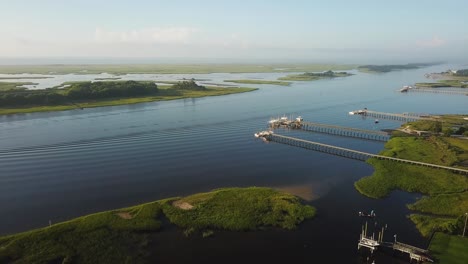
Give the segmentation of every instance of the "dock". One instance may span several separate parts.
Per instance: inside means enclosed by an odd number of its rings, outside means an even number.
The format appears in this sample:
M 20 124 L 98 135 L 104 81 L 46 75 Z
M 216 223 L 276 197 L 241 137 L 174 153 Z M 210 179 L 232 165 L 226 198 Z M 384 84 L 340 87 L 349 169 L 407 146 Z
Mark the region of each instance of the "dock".
M 310 122 L 305 121 L 300 117 L 293 120 L 283 117 L 283 118 L 271 120 L 269 124 L 270 129 L 274 129 L 280 127 L 292 129 L 300 129 L 306 131 L 313 132 L 322 133 L 341 136 L 358 138 L 370 140 L 380 141 L 387 142 L 390 138 L 390 134 L 386 132 L 377 130 L 369 130 L 354 128 L 340 126 L 320 123 Z
M 312 150 L 334 155 L 358 160 L 365 161 L 370 158 L 375 158 L 383 160 L 387 160 L 414 165 L 433 168 L 447 170 L 456 173 L 461 174 L 468 175 L 468 170 L 461 169 L 452 167 L 439 165 L 428 163 L 409 160 L 391 157 L 359 151 L 335 146 L 320 143 L 296 138 L 272 133 L 268 133 L 270 134 L 263 136 L 266 140 L 279 143 L 288 145 Z
M 396 234 L 394 242 L 384 242 L 384 234 L 385 228 L 378 232 L 378 237 L 376 240 L 373 233 L 371 237 L 367 235 L 367 221 L 362 229 L 358 243 L 358 250 L 363 247 L 368 248 L 372 253 L 380 248 L 388 248 L 394 251 L 398 251 L 409 255 L 410 261 L 414 260 L 418 262 L 435 262 L 430 256 L 428 250 L 419 248 L 414 246 L 396 241 Z
M 433 117 L 429 116 L 422 116 L 402 114 L 394 113 L 390 113 L 373 111 L 365 109 L 360 109 L 362 110 L 357 110 L 349 112 L 350 115 L 359 115 L 363 116 L 376 118 L 380 119 L 384 119 L 397 121 L 406 122 L 421 120 L 433 120 Z
M 463 88 L 459 88 L 459 90 L 455 90 L 455 89 L 450 90 L 442 88 L 432 88 L 419 87 L 415 88 L 407 89 L 406 91 L 398 90 L 401 92 L 416 92 L 435 93 L 447 94 L 458 95 L 463 95 L 468 96 L 468 90 Z
M 330 134 L 335 135 L 350 137 L 359 138 L 370 140 L 380 141 L 387 142 L 390 138 L 390 134 L 386 132 L 382 131 L 368 130 L 346 127 L 318 123 L 306 122 L 302 122 L 300 129 L 307 131 Z

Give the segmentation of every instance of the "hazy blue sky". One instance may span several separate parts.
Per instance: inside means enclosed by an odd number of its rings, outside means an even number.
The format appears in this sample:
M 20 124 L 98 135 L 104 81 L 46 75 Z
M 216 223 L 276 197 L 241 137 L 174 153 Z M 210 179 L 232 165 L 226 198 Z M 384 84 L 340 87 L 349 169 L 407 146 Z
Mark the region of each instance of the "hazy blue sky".
M 149 1 L 45 0 L 0 0 L 0 57 L 41 57 L 56 56 L 79 57 L 147 57 L 267 59 L 279 61 L 288 59 L 316 61 L 345 62 L 398 61 L 461 60 L 468 59 L 468 0 L 409 1 L 389 0 L 356 1 L 346 0 L 341 1 L 259 0 L 239 1 L 179 0 Z

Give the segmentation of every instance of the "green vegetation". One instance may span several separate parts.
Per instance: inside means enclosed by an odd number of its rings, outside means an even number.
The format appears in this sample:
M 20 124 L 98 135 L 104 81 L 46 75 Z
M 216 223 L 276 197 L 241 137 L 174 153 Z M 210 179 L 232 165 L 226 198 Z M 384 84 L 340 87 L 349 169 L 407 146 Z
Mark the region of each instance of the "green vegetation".
M 413 214 L 409 217 L 416 225 L 419 231 L 425 236 L 429 235 L 434 231 L 441 231 L 453 234 L 460 232 L 461 220 L 462 215 L 468 211 L 468 177 L 442 170 L 392 162 L 393 161 L 380 160 L 372 158 L 367 161 L 376 169 L 372 175 L 361 179 L 355 183 L 356 189 L 364 195 L 374 198 L 380 198 L 386 196 L 392 191 L 398 189 L 410 192 L 416 192 L 429 195 L 408 206 L 412 210 L 430 215 Z M 468 140 L 459 138 L 439 136 L 421 137 L 407 136 L 403 137 L 394 135 L 386 145 L 382 155 L 454 167 L 468 168 Z M 408 123 L 403 126 L 414 129 L 432 131 L 439 135 L 439 132 L 448 129 L 453 132 L 466 133 L 463 129 L 467 127 L 468 121 L 463 119 L 463 115 L 448 115 L 439 117 L 437 121 L 424 120 Z
M 158 93 L 157 85 L 152 82 L 147 82 L 125 81 L 123 82 L 80 82 L 72 83 L 71 86 L 65 89 L 28 90 L 11 90 L 0 92 L 0 105 L 5 106 L 20 106 L 43 105 L 58 105 L 68 103 L 77 100 L 90 100 L 112 98 L 120 98 L 141 96 L 148 95 L 154 95 Z
M 421 88 L 434 88 L 451 87 L 464 88 L 468 88 L 468 84 L 466 82 L 467 80 L 464 81 L 463 79 L 453 79 L 449 80 L 438 80 L 438 82 L 434 83 L 433 82 L 427 83 L 416 83 L 415 86 Z
M 37 83 L 29 82 L 0 82 L 0 92 L 5 91 L 16 90 L 16 91 L 21 90 L 25 90 L 27 89 L 21 86 L 26 85 L 37 85 Z
M 95 80 L 118 80 L 122 78 L 120 77 L 97 77 L 99 78 L 95 78 Z
M 330 70 L 327 71 L 319 73 L 311 73 L 307 72 L 302 74 L 293 75 L 289 75 L 285 77 L 278 78 L 278 80 L 299 81 L 310 81 L 329 78 L 341 77 L 345 77 L 354 75 L 346 72 L 334 72 Z
M 149 234 L 161 229 L 161 206 L 159 202 L 154 202 L 133 207 L 93 214 L 43 228 L 4 237 L 0 237 L 0 263 L 120 263 L 124 262 L 128 263 L 139 262 L 148 254 L 145 246 L 149 243 Z
M 185 64 L 181 65 L 175 64 L 134 64 L 82 65 L 59 64 L 53 65 L 0 65 L 0 73 L 7 74 L 18 74 L 22 73 L 41 74 L 68 74 L 72 73 L 79 74 L 98 74 L 102 73 L 119 74 L 130 74 L 135 73 L 142 74 L 147 73 L 151 74 L 180 73 L 247 73 L 278 72 L 298 72 L 332 70 L 349 70 L 354 69 L 356 65 L 313 64 L 221 64 Z
M 468 69 L 460 69 L 456 71 L 453 75 L 456 76 L 468 77 Z
M 417 192 L 432 195 L 446 193 L 461 192 L 468 189 L 468 177 L 442 170 L 400 163 L 372 158 L 367 161 L 376 169 L 372 176 L 362 178 L 355 183 L 355 187 L 364 195 L 374 198 L 386 197 L 392 190 L 399 189 L 411 192 Z M 448 139 L 433 136 L 428 138 L 418 137 L 393 137 L 385 146 L 386 149 L 380 153 L 381 155 L 406 159 L 448 166 L 463 165 L 467 149 L 459 149 L 467 144 L 462 139 L 452 138 Z M 455 142 L 462 145 L 455 145 L 450 142 Z
M 414 204 L 408 205 L 409 209 L 429 214 L 438 214 L 448 216 L 458 216 L 462 215 L 468 211 L 468 191 L 463 191 L 465 192 L 457 193 L 441 194 L 439 195 L 427 196 L 420 199 Z
M 456 233 L 460 234 L 460 220 L 462 219 L 443 217 L 439 217 L 429 216 L 417 214 L 411 214 L 410 219 L 415 223 L 417 228 L 423 236 L 428 237 L 435 231 L 440 232 L 444 232 L 452 234 Z
M 270 226 L 292 229 L 305 219 L 312 218 L 315 213 L 315 209 L 307 205 L 302 205 L 297 197 L 267 188 L 250 187 L 252 188 L 233 188 L 219 189 L 212 192 L 198 194 L 182 198 L 172 198 L 121 209 L 103 212 L 82 217 L 48 227 L 8 236 L 0 237 L 0 263 L 143 263 L 153 250 L 148 247 L 153 236 L 158 236 L 157 231 L 164 227 L 161 220 L 164 214 L 174 224 L 185 229 L 186 236 L 202 230 L 202 237 L 208 237 L 214 234 L 212 229 L 239 230 L 256 230 Z
M 209 228 L 224 229 L 239 231 L 244 230 L 255 230 L 263 226 L 274 226 L 288 229 L 292 229 L 305 219 L 312 218 L 315 213 L 315 209 L 309 206 L 304 206 L 300 205 L 300 201 L 297 197 L 267 188 L 261 188 L 254 187 L 250 188 L 238 188 L 222 189 L 207 193 L 202 193 L 186 197 L 177 201 L 178 204 L 193 209 L 181 210 L 169 203 L 163 204 L 163 211 L 170 221 L 180 227 L 185 228 L 194 228 L 197 230 L 201 230 Z
M 268 84 L 275 85 L 288 86 L 292 83 L 290 82 L 277 81 L 263 80 L 252 80 L 244 79 L 242 80 L 224 80 L 224 82 L 242 83 L 245 84 Z
M 468 238 L 453 235 L 449 235 L 438 232 L 434 234 L 434 235 L 429 246 L 430 253 L 436 258 L 438 264 L 464 264 L 468 263 L 468 250 L 466 250 L 468 247 Z
M 198 88 L 194 90 L 174 89 L 171 87 L 158 87 L 153 82 L 117 81 L 115 82 L 89 82 L 67 83 L 71 86 L 63 89 L 54 88 L 43 90 L 30 90 L 19 92 L 0 92 L 0 98 L 13 98 L 0 108 L 0 114 L 28 113 L 33 112 L 59 111 L 80 108 L 85 108 L 131 104 L 156 101 L 160 101 L 211 96 L 218 96 L 252 91 L 257 89 L 251 88 L 229 87 L 230 88 L 218 87 L 205 87 L 205 89 Z M 24 104 L 19 104 L 23 100 Z M 131 90 L 136 87 L 135 91 Z
M 172 86 L 173 89 L 178 90 L 184 90 L 199 91 L 203 91 L 207 90 L 205 86 L 198 85 L 194 80 L 189 80 L 191 81 L 182 81 L 178 82 Z
M 415 69 L 428 66 L 435 65 L 434 63 L 407 63 L 409 64 L 399 65 L 363 65 L 358 67 L 358 70 L 362 72 L 376 72 L 383 73 L 398 70 Z

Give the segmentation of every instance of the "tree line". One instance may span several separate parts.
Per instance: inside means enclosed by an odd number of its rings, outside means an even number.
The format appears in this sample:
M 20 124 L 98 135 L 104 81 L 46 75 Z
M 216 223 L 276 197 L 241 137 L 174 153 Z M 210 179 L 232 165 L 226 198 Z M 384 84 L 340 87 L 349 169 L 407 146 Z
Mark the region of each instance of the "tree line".
M 124 97 L 133 97 L 138 96 L 153 95 L 158 93 L 158 88 L 156 84 L 152 82 L 122 81 L 117 82 L 91 82 L 73 83 L 70 87 L 62 89 L 30 90 L 10 90 L 0 92 L 0 106 L 13 106 L 36 105 L 55 105 L 73 102 L 75 100 L 87 100 Z

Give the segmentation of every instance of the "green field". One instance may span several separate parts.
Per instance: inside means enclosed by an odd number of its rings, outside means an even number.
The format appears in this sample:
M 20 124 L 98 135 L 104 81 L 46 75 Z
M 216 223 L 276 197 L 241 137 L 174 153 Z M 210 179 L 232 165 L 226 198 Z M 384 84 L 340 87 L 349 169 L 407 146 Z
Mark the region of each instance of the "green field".
M 350 70 L 356 68 L 357 65 L 321 64 L 107 64 L 83 65 L 61 64 L 55 64 L 53 65 L 0 65 L 0 73 L 7 74 L 18 74 L 22 73 L 41 74 L 67 74 L 71 73 L 80 74 L 92 74 L 107 73 L 114 74 L 151 73 L 162 74 L 169 73 L 173 74 L 182 73 L 239 73 L 253 73 L 276 72 L 300 72 L 313 71 L 336 70 Z
M 251 187 L 249 188 L 232 188 L 220 189 L 183 198 L 171 198 L 126 208 L 118 209 L 85 216 L 51 226 L 22 233 L 0 237 L 0 263 L 142 263 L 151 254 L 157 254 L 157 248 L 149 248 L 153 237 L 158 235 L 158 231 L 165 228 L 167 224 L 163 224 L 162 218 L 166 217 L 169 221 L 182 229 L 186 235 L 200 235 L 204 237 L 215 235 L 214 230 L 258 230 L 267 227 L 275 227 L 287 229 L 293 229 L 304 220 L 311 218 L 315 215 L 315 208 L 302 204 L 300 199 L 291 195 L 267 188 Z
M 297 74 L 289 75 L 284 77 L 278 78 L 278 80 L 293 81 L 312 81 L 322 79 L 334 78 L 339 77 L 345 77 L 353 75 L 353 74 L 348 73 L 344 72 L 334 72 L 330 70 L 325 72 L 319 73 L 311 73 L 307 72 L 302 74 Z
M 459 236 L 449 235 L 437 232 L 434 236 L 429 246 L 430 253 L 436 258 L 438 264 L 464 264 L 468 263 L 468 238 Z
M 279 81 L 263 80 L 250 80 L 244 79 L 242 80 L 224 80 L 224 82 L 240 83 L 245 84 L 268 84 L 275 85 L 288 86 L 292 83 L 290 82 Z

